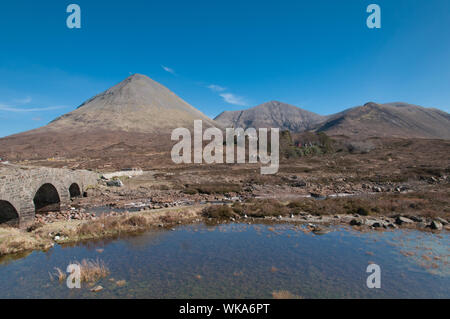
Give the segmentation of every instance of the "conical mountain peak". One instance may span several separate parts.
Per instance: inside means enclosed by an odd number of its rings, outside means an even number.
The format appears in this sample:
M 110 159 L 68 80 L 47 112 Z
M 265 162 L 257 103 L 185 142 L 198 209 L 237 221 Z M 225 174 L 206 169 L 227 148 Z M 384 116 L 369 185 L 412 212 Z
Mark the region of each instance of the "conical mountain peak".
M 142 74 L 133 74 L 114 86 L 86 101 L 75 110 L 56 119 L 49 126 L 53 128 L 74 128 L 83 129 L 92 128 L 110 130 L 120 130 L 136 132 L 151 133 L 168 130 L 178 127 L 192 127 L 194 120 L 199 119 L 204 121 L 206 126 L 215 126 L 213 121 L 184 101 L 164 86 Z
M 126 79 L 134 80 L 145 79 L 151 79 L 147 76 L 142 74 L 136 73 L 131 75 Z

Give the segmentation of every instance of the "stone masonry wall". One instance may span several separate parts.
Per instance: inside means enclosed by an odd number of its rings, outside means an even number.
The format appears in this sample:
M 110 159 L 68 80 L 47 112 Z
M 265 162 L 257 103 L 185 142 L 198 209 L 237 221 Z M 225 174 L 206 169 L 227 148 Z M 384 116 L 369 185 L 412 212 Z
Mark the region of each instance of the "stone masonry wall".
M 96 185 L 99 177 L 97 173 L 85 170 L 78 170 L 47 168 L 42 167 L 36 168 L 4 165 L 0 167 L 0 200 L 7 201 L 13 205 L 19 216 L 19 223 L 21 227 L 27 226 L 33 222 L 35 214 L 35 209 L 33 199 L 36 193 L 41 186 L 47 183 L 51 184 L 57 189 L 62 208 L 69 203 L 70 199 L 69 187 L 74 183 L 78 184 L 82 194 L 89 185 Z

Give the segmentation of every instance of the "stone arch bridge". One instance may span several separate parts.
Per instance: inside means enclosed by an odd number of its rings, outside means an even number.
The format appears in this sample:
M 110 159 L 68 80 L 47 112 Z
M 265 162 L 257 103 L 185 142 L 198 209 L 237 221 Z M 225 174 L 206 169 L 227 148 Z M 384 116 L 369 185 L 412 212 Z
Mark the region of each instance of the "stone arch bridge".
M 68 204 L 72 198 L 82 196 L 87 187 L 96 185 L 99 177 L 97 173 L 85 170 L 78 170 L 36 167 L 21 167 L 13 165 L 0 165 L 0 224 L 7 224 L 21 227 L 25 227 L 33 223 L 36 213 L 43 213 L 51 211 L 59 210 Z

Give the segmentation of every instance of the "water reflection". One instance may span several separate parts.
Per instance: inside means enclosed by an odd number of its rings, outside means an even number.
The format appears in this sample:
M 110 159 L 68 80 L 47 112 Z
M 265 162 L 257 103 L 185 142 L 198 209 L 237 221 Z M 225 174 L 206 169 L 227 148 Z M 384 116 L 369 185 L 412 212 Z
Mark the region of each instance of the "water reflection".
M 73 298 L 266 298 L 283 295 L 307 298 L 396 298 L 400 297 L 427 298 L 450 298 L 449 237 L 447 233 L 439 235 L 414 231 L 405 231 L 361 233 L 345 228 L 334 228 L 331 232 L 318 236 L 299 226 L 287 225 L 266 225 L 226 224 L 213 226 L 197 225 L 181 226 L 172 231 L 154 230 L 138 235 L 106 240 L 86 242 L 71 246 L 57 246 L 48 252 L 35 252 L 17 259 L 9 258 L 0 267 L 0 298 L 22 297 Z M 48 274 L 56 267 L 64 269 L 70 261 L 80 261 L 84 258 L 101 258 L 109 267 L 111 275 L 99 282 L 105 289 L 95 294 L 85 285 L 81 290 L 70 290 L 62 283 L 51 281 Z M 382 268 L 382 289 L 368 289 L 365 284 L 367 276 L 366 267 L 371 262 L 377 263 Z

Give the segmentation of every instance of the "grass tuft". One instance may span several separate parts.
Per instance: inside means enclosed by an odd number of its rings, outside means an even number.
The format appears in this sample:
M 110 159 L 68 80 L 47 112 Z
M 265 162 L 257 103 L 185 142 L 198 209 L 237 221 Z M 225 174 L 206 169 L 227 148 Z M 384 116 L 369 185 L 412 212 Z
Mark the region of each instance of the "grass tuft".
M 220 219 L 227 218 L 236 217 L 238 216 L 229 205 L 214 205 L 206 208 L 202 211 L 202 215 L 205 217 L 210 218 L 215 218 Z
M 110 273 L 109 269 L 102 260 L 98 259 L 94 260 L 87 259 L 83 259 L 81 262 L 77 262 L 73 263 L 80 266 L 81 274 L 81 282 L 90 283 L 94 283 L 103 278 L 107 277 Z

